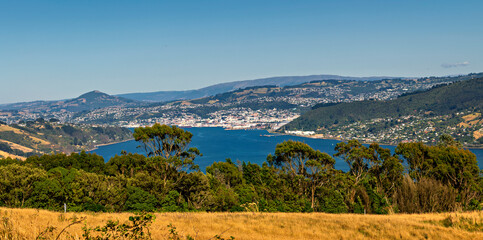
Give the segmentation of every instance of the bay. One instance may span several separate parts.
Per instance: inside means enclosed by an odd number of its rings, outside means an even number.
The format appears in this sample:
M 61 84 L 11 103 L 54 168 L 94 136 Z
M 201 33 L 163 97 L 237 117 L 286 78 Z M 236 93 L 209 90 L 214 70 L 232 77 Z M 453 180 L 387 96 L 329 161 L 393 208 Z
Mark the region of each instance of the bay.
M 226 158 L 230 158 L 233 162 L 240 161 L 255 163 L 261 165 L 266 161 L 267 154 L 274 153 L 277 144 L 287 140 L 292 140 L 304 142 L 313 148 L 332 155 L 335 153 L 334 146 L 341 141 L 335 140 L 306 138 L 302 137 L 286 135 L 272 134 L 264 130 L 226 130 L 222 128 L 214 127 L 205 127 L 201 128 L 184 128 L 193 134 L 192 141 L 189 147 L 197 147 L 204 156 L 196 158 L 195 163 L 199 165 L 201 170 L 203 171 L 214 162 L 225 161 Z M 143 150 L 136 147 L 140 144 L 134 140 L 109 145 L 101 146 L 90 152 L 93 152 L 103 157 L 106 162 L 112 157 L 124 150 L 128 152 L 135 153 L 144 154 Z M 483 167 L 483 149 L 470 149 L 477 157 L 479 167 Z M 347 163 L 340 159 L 336 159 L 335 168 L 339 170 L 345 171 L 349 170 Z M 394 152 L 395 146 L 381 145 Z

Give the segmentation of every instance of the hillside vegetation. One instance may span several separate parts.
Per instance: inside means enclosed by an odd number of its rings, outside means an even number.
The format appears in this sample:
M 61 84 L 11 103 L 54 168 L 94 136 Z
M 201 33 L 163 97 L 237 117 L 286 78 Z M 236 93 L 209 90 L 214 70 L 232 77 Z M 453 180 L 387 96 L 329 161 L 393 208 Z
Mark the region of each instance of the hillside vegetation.
M 375 135 L 379 132 L 393 127 L 402 121 L 405 125 L 416 125 L 399 134 L 409 134 L 425 128 L 436 133 L 444 133 L 449 129 L 463 128 L 471 134 L 451 134 L 458 140 L 465 142 L 478 144 L 479 134 L 475 133 L 478 138 L 472 136 L 474 131 L 479 131 L 483 123 L 480 119 L 483 108 L 483 78 L 473 79 L 435 87 L 427 91 L 405 94 L 393 100 L 383 101 L 364 101 L 334 104 L 322 104 L 314 106 L 312 110 L 302 115 L 279 130 L 313 130 L 322 133 L 333 132 L 333 135 L 349 135 L 353 132 L 351 136 Z M 428 125 L 415 126 L 421 121 L 436 120 Z M 473 114 L 472 124 L 466 124 L 468 116 Z M 349 126 L 352 130 L 348 129 L 343 128 Z M 451 132 L 457 133 L 458 129 Z M 364 131 L 358 132 L 359 128 Z M 463 138 L 470 135 L 470 138 Z
M 149 228 L 152 237 L 144 239 L 185 239 L 188 235 L 196 240 L 219 239 L 230 239 L 230 235 L 239 240 L 260 240 L 275 239 L 279 240 L 298 239 L 426 239 L 457 239 L 462 240 L 483 238 L 483 216 L 481 212 L 463 213 L 372 215 L 309 213 L 165 213 L 155 213 L 155 220 Z M 82 227 L 104 226 L 109 220 L 125 222 L 132 213 L 62 213 L 43 210 L 25 209 L 12 209 L 0 208 L 0 239 L 9 240 L 25 240 L 35 239 L 49 227 L 54 227 L 53 231 L 42 234 L 43 239 L 55 239 L 58 235 L 60 239 L 84 239 Z M 61 235 L 58 234 L 74 220 L 78 220 L 85 217 L 84 221 L 67 228 Z M 174 230 L 179 238 L 174 237 L 170 230 Z M 216 234 L 221 238 L 213 238 Z M 174 227 L 167 227 L 170 223 Z
M 344 172 L 333 169 L 335 160 L 332 156 L 314 149 L 302 142 L 288 141 L 277 144 L 274 153 L 268 155 L 262 166 L 248 162 L 235 163 L 229 159 L 221 162 L 215 162 L 201 171 L 196 163 L 200 150 L 189 146 L 192 134 L 174 126 L 156 124 L 151 127 L 136 128 L 133 135 L 146 152 L 146 156 L 123 151 L 106 162 L 99 155 L 82 152 L 69 155 L 61 154 L 49 154 L 28 157 L 25 161 L 0 158 L 0 206 L 57 210 L 63 210 L 65 203 L 68 211 L 120 212 L 127 211 L 165 212 L 181 211 L 240 212 L 246 211 L 267 212 L 373 213 L 377 214 L 469 211 L 482 209 L 482 178 L 474 153 L 464 149 L 450 137 L 444 136 L 436 147 L 417 143 L 401 143 L 396 149 L 394 154 L 375 143 L 367 146 L 354 140 L 336 144 L 336 155 L 348 164 L 350 171 Z M 403 161 L 408 164 L 404 171 Z
M 119 127 L 99 127 L 58 123 L 55 119 L 48 121 L 40 118 L 35 121 L 29 121 L 18 124 L 8 125 L 0 123 L 0 156 L 23 159 L 30 156 L 49 153 L 71 153 L 76 151 L 87 150 L 91 149 L 100 144 L 104 144 L 131 139 L 131 133 L 128 129 Z

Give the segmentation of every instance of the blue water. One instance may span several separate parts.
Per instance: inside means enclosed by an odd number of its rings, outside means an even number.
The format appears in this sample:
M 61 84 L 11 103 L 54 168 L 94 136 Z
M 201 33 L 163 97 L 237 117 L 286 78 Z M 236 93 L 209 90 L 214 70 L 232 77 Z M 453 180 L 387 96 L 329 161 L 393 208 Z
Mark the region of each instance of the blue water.
M 314 148 L 331 155 L 335 153 L 334 148 L 336 144 L 341 141 L 336 140 L 316 139 L 306 138 L 294 136 L 271 134 L 264 130 L 225 130 L 222 128 L 187 128 L 186 130 L 193 133 L 192 141 L 190 146 L 198 148 L 204 156 L 196 158 L 195 162 L 199 165 L 201 170 L 205 172 L 205 168 L 214 162 L 223 161 L 227 158 L 231 158 L 235 163 L 237 160 L 254 163 L 261 165 L 266 159 L 267 155 L 274 152 L 277 144 L 287 140 L 294 140 L 304 142 Z M 124 150 L 128 152 L 144 154 L 143 150 L 136 147 L 140 144 L 134 140 L 100 147 L 92 152 L 102 155 L 107 162 L 112 157 Z M 477 157 L 479 168 L 483 166 L 483 149 L 470 149 Z M 336 159 L 335 168 L 340 170 L 347 171 L 348 169 L 347 163 L 339 159 Z M 394 152 L 395 146 L 390 146 L 382 145 Z

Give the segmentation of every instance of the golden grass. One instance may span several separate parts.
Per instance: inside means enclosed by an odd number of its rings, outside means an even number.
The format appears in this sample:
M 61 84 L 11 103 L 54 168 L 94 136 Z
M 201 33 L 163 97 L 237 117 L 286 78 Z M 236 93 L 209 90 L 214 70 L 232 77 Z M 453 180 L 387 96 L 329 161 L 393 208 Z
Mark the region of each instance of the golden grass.
M 198 239 L 210 239 L 215 235 L 223 233 L 222 237 L 227 238 L 231 235 L 240 240 L 247 239 L 255 240 L 262 239 L 399 239 L 483 239 L 483 233 L 480 227 L 475 232 L 456 224 L 452 227 L 445 227 L 441 222 L 451 216 L 453 220 L 463 217 L 478 226 L 483 226 L 483 216 L 481 212 L 473 212 L 469 213 L 413 214 L 379 215 L 336 214 L 314 213 L 155 213 L 156 219 L 150 229 L 154 239 L 168 239 L 168 224 L 173 223 L 180 235 L 190 235 Z M 6 226 L 5 219 L 9 222 L 10 228 L 14 235 L 13 239 L 33 239 L 48 226 L 55 226 L 54 236 L 70 223 L 67 219 L 74 217 L 86 217 L 86 224 L 92 227 L 105 224 L 109 220 L 127 221 L 128 217 L 134 215 L 130 213 L 69 213 L 65 214 L 43 210 L 29 209 L 14 209 L 0 208 L 0 235 Z M 81 239 L 82 234 L 81 230 L 82 224 L 78 224 L 66 229 L 76 239 Z M 1 235 L 0 239 L 9 239 Z
M 469 114 L 462 117 L 465 122 L 468 122 L 480 117 L 481 117 L 481 113 L 471 113 L 473 114 Z
M 0 124 L 0 132 L 8 131 L 12 131 L 17 134 L 21 134 L 25 133 L 23 131 L 16 128 L 11 127 L 7 125 L 4 125 Z
M 483 137 L 483 128 L 481 129 L 477 130 L 479 131 L 474 131 L 473 133 L 473 137 L 476 139 L 478 139 L 482 137 Z
M 16 159 L 24 160 L 27 158 L 25 157 L 19 156 L 8 153 L 4 151 L 1 151 L 0 149 L 0 158 L 6 158 L 11 157 L 9 158 Z
M 31 134 L 25 132 L 25 131 L 6 125 L 0 125 L 0 132 L 9 131 L 11 131 L 17 134 L 28 136 L 31 140 L 37 142 L 42 145 L 48 145 L 52 144 L 50 142 L 43 139 L 38 138 L 33 136 L 31 136 Z
M 16 149 L 26 153 L 34 151 L 33 150 L 33 149 L 17 144 L 12 142 L 1 139 L 0 138 L 0 142 L 2 142 L 8 144 L 12 149 Z

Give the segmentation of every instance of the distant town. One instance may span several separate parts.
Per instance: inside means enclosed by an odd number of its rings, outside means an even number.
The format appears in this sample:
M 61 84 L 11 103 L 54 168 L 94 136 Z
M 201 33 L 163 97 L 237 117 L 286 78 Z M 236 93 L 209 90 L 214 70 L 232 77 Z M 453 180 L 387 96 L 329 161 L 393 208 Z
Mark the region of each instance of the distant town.
M 311 109 L 324 104 L 369 100 L 384 101 L 396 98 L 402 94 L 429 89 L 435 86 L 472 77 L 468 75 L 461 77 L 453 77 L 409 79 L 390 79 L 367 81 L 341 80 L 320 80 L 287 87 L 269 86 L 250 87 L 208 97 L 167 102 L 141 102 L 117 97 L 98 92 L 92 92 L 68 101 L 22 103 L 10 106 L 3 106 L 0 112 L 0 121 L 10 124 L 34 120 L 40 118 L 57 120 L 62 123 L 91 124 L 102 126 L 138 127 L 159 123 L 184 127 L 222 127 L 228 129 L 263 129 L 275 131 Z M 322 138 L 353 139 L 369 142 L 374 141 L 388 143 L 395 143 L 403 141 L 413 141 L 434 142 L 438 133 L 446 133 L 468 137 L 469 143 L 475 131 L 479 131 L 478 124 L 474 128 L 471 124 L 465 127 L 445 126 L 441 128 L 439 122 L 444 121 L 452 116 L 427 116 L 416 114 L 399 118 L 374 119 L 329 129 L 303 129 L 280 131 L 289 134 Z M 471 112 L 460 112 L 461 116 L 471 114 Z M 439 131 L 434 131 L 436 126 Z

